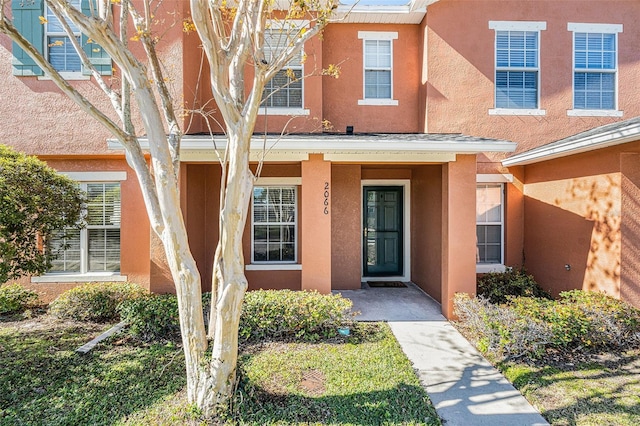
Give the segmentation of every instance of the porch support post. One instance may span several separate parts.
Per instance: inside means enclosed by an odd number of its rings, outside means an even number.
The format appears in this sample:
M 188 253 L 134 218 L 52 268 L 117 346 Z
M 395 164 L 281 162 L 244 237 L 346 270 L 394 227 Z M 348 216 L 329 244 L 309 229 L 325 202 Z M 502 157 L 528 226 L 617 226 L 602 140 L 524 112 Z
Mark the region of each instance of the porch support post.
M 449 319 L 454 318 L 453 307 L 453 298 L 455 293 L 464 292 L 475 296 L 476 290 L 476 162 L 476 155 L 457 155 L 456 161 L 444 164 L 442 168 L 443 199 L 442 204 L 442 305 L 443 315 Z
M 332 208 L 331 197 L 331 163 L 324 160 L 324 156 L 320 154 L 309 154 L 309 161 L 302 161 L 301 218 L 301 236 L 302 290 L 315 290 L 326 294 L 331 292 L 331 212 Z

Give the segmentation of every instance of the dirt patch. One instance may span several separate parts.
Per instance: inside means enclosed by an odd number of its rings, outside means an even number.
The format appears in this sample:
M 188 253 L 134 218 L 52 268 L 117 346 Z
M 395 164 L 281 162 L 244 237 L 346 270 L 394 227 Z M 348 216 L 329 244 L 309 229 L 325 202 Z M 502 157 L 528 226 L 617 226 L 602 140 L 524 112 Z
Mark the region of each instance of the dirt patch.
M 324 374 L 320 370 L 311 370 L 304 371 L 300 386 L 305 392 L 309 396 L 314 396 L 314 397 L 323 395 L 326 390 L 325 386 L 326 378 Z

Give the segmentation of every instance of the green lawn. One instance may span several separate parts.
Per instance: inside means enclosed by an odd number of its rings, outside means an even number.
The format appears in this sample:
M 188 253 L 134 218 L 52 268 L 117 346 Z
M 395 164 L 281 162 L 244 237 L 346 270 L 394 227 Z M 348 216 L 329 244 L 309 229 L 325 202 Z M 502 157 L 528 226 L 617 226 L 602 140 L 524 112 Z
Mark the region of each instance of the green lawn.
M 524 394 L 527 399 L 540 409 L 544 417 L 553 425 L 599 425 L 634 426 L 640 424 L 640 351 L 636 350 L 625 354 L 610 354 L 601 356 L 591 362 L 550 366 L 535 366 L 519 363 L 506 363 L 499 366 L 507 378 Z
M 0 425 L 31 424 L 39 425 L 120 424 L 160 425 L 209 424 L 187 405 L 184 393 L 184 360 L 181 349 L 175 345 L 145 345 L 117 337 L 86 355 L 77 355 L 74 350 L 104 329 L 101 325 L 56 321 L 45 315 L 34 319 L 0 323 Z M 241 377 L 236 398 L 226 420 L 229 424 L 404 424 L 440 424 L 435 412 L 411 367 L 386 325 L 361 325 L 352 338 L 316 344 L 272 343 L 245 347 L 240 357 Z

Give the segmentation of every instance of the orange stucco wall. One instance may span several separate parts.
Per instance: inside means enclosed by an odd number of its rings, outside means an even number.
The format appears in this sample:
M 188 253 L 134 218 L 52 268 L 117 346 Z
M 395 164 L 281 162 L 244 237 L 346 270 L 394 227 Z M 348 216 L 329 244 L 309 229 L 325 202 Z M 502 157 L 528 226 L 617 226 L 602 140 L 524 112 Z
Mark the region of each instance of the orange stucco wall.
M 123 206 L 121 216 L 121 274 L 127 276 L 128 281 L 137 283 L 148 289 L 150 285 L 150 272 L 149 251 L 150 229 L 142 197 L 135 174 L 127 165 L 124 159 L 105 159 L 85 160 L 67 159 L 63 160 L 47 159 L 47 164 L 61 172 L 97 172 L 125 171 L 127 179 L 121 182 L 121 202 Z M 27 276 L 21 282 L 40 293 L 44 302 L 51 300 L 60 293 L 81 283 L 31 283 Z
M 331 253 L 332 289 L 336 290 L 347 289 L 357 289 L 361 288 L 362 236 L 361 224 L 362 218 L 361 165 L 332 165 L 332 194 Z
M 454 318 L 453 305 L 453 298 L 456 293 L 476 294 L 476 265 L 475 260 L 476 246 L 474 237 L 476 228 L 475 205 L 475 189 L 476 155 L 458 155 L 456 161 L 445 164 L 442 168 L 442 290 L 441 302 L 443 314 L 448 318 Z
M 535 2 L 478 0 L 469 1 L 441 0 L 429 7 L 425 20 L 428 45 L 426 49 L 427 77 L 423 81 L 426 92 L 428 122 L 423 130 L 430 132 L 459 132 L 473 135 L 518 141 L 518 152 L 620 119 L 601 117 L 567 117 L 567 110 L 572 109 L 573 48 L 572 33 L 567 30 L 567 22 L 621 24 L 625 27 L 619 35 L 619 110 L 624 111 L 624 119 L 640 115 L 640 106 L 637 101 L 634 88 L 640 86 L 639 60 L 636 47 L 640 44 L 640 30 L 636 24 L 636 18 L 640 13 L 640 2 L 627 1 L 613 2 L 540 0 Z M 540 33 L 540 108 L 546 110 L 545 116 L 490 116 L 487 111 L 494 107 L 494 72 L 495 30 L 489 29 L 488 21 L 545 21 L 548 28 Z M 480 157 L 478 161 L 498 160 L 503 155 L 489 155 L 489 160 Z
M 442 244 L 442 165 L 437 165 L 413 166 L 412 173 L 411 196 L 411 247 L 412 265 L 411 277 L 413 282 L 438 301 L 442 301 L 442 254 L 441 250 Z
M 417 88 L 419 83 L 420 69 L 420 34 L 418 25 L 394 25 L 332 24 L 327 27 L 324 33 L 323 63 L 327 66 L 331 64 L 339 64 L 342 70 L 338 79 L 325 77 L 323 88 L 323 118 L 329 120 L 335 132 L 344 132 L 347 125 L 353 125 L 356 133 L 369 132 L 402 133 L 419 131 L 418 115 L 419 113 Z M 393 98 L 399 101 L 397 106 L 380 106 L 358 105 L 358 100 L 363 99 L 363 40 L 358 38 L 358 31 L 398 31 L 398 39 L 393 41 Z
M 638 304 L 637 284 L 640 277 L 637 272 L 637 248 L 640 244 L 640 236 L 637 232 L 637 169 L 637 154 L 622 154 L 640 151 L 640 143 L 634 143 L 526 166 L 525 203 L 525 265 L 540 283 L 555 294 L 563 290 L 578 289 L 601 291 L 616 297 L 623 297 Z M 623 294 L 621 279 L 623 258 L 625 290 Z M 565 265 L 570 265 L 570 270 L 566 270 Z

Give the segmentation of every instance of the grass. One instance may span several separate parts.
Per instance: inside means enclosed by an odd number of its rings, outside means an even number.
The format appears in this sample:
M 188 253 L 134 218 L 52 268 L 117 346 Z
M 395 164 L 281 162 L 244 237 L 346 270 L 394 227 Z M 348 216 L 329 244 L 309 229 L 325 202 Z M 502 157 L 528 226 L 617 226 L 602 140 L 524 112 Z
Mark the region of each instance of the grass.
M 144 345 L 116 337 L 85 355 L 77 355 L 74 350 L 104 329 L 104 325 L 54 320 L 45 315 L 32 319 L 0 322 L 0 425 L 28 424 L 57 425 L 89 424 L 94 425 L 171 425 L 210 424 L 185 402 L 184 360 L 181 349 L 175 345 Z M 316 344 L 270 343 L 246 346 L 240 356 L 240 379 L 236 396 L 225 423 L 234 424 L 404 424 L 440 424 L 433 408 L 406 358 L 386 325 L 361 325 L 352 338 Z
M 528 400 L 541 410 L 544 417 L 553 425 L 607 425 L 630 426 L 640 424 L 640 349 L 622 354 L 605 354 L 590 362 L 548 366 L 536 366 L 511 362 L 498 365 L 507 378 L 521 391 Z

